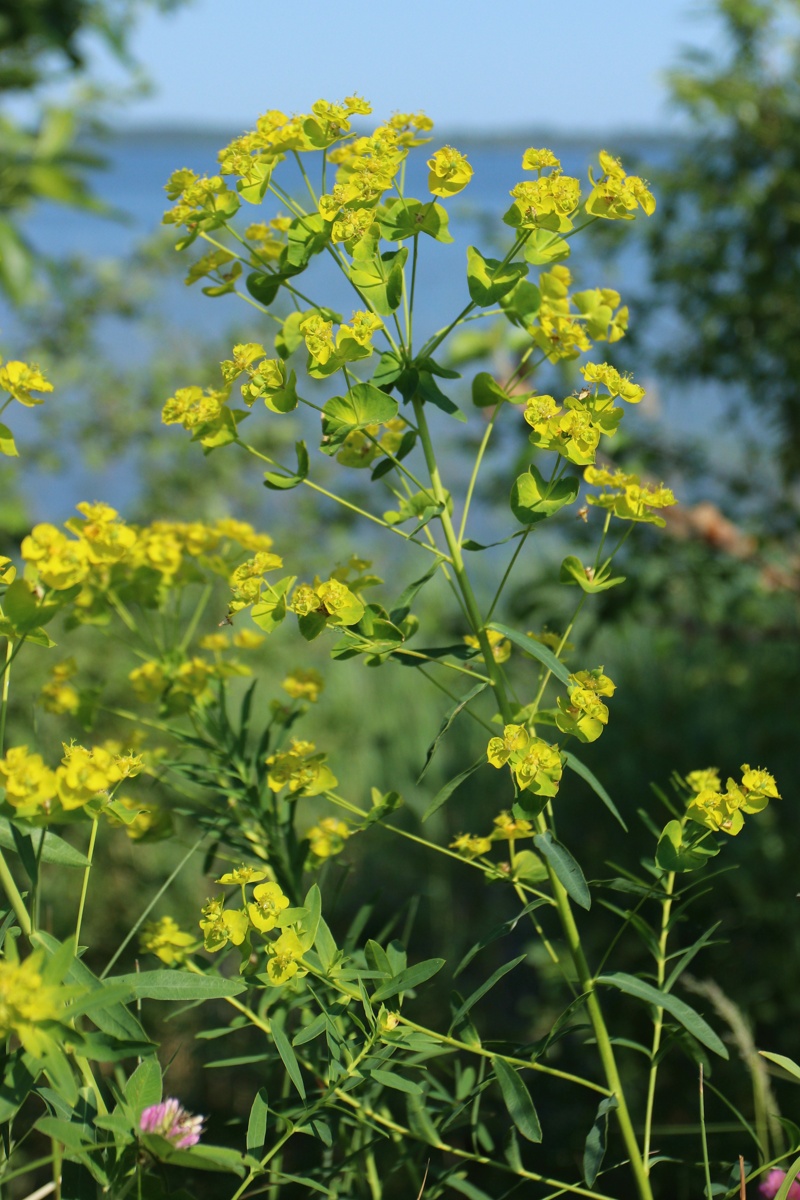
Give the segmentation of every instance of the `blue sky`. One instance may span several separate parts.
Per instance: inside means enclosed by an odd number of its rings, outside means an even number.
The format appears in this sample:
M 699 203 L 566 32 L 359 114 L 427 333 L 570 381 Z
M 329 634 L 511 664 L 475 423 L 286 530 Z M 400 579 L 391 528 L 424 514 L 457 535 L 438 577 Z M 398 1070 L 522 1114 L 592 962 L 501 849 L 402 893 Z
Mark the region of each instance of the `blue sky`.
M 490 0 L 482 3 L 458 0 L 390 0 L 382 3 L 337 5 L 328 0 L 192 0 L 172 15 L 147 10 L 133 37 L 133 50 L 153 82 L 153 95 L 126 106 L 127 124 L 250 127 L 256 114 L 270 107 L 304 111 L 320 95 L 333 100 L 354 91 L 370 99 L 380 117 L 394 110 L 425 109 L 440 128 L 481 131 L 536 129 L 591 132 L 622 128 L 663 130 L 676 127 L 676 116 L 670 113 L 663 73 L 674 64 L 681 46 L 713 46 L 720 35 L 704 0 Z M 97 68 L 109 79 L 117 74 L 105 56 L 97 56 Z

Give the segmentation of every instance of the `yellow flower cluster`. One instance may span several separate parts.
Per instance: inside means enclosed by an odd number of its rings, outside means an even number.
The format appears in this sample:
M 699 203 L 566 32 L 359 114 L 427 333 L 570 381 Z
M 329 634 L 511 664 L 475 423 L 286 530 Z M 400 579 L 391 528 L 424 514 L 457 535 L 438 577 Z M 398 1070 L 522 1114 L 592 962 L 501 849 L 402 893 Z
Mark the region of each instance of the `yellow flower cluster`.
M 450 146 L 446 146 L 435 152 L 427 164 L 429 169 L 428 188 L 432 195 L 442 198 L 450 197 L 462 191 L 472 179 L 473 169 L 464 155 Z
M 311 359 L 309 373 L 315 376 L 327 376 L 340 369 L 344 363 L 356 361 L 369 357 L 373 353 L 372 338 L 375 332 L 383 327 L 382 319 L 367 311 L 353 311 L 350 325 L 342 324 L 334 338 L 333 322 L 324 318 L 319 312 L 313 312 L 303 319 L 299 326 Z
M 10 748 L 4 758 L 0 759 L 0 779 L 5 789 L 5 803 L 13 808 L 15 817 L 44 822 L 63 820 L 66 814 L 83 808 L 97 796 L 105 802 L 121 780 L 138 775 L 142 768 L 141 757 L 128 753 L 116 754 L 103 747 L 94 747 L 90 750 L 75 743 L 63 744 L 64 754 L 60 765 L 54 770 L 50 769 L 39 754 L 30 754 L 26 745 Z
M 297 700 L 306 700 L 312 703 L 317 701 L 324 686 L 324 681 L 320 673 L 311 668 L 307 669 L 296 668 L 284 679 L 281 685 L 291 698 Z
M 348 434 L 336 456 L 336 461 L 345 466 L 356 468 L 365 468 L 371 466 L 375 459 L 383 453 L 392 456 L 396 455 L 400 447 L 407 428 L 406 422 L 401 417 L 395 417 L 382 424 L 367 425 L 363 430 L 355 430 Z
M 752 769 L 747 763 L 741 766 L 742 778 L 740 783 L 729 777 L 723 793 L 718 773 L 712 769 L 691 773 L 687 778 L 687 785 L 695 791 L 687 807 L 687 817 L 692 821 L 714 831 L 720 831 L 735 836 L 743 827 L 745 814 L 754 814 L 763 811 L 771 799 L 780 798 L 774 777 L 763 769 Z
M 601 436 L 614 436 L 624 411 L 614 406 L 613 399 L 618 396 L 630 403 L 637 403 L 644 395 L 644 389 L 606 364 L 599 365 L 588 362 L 581 370 L 586 380 L 586 386 L 564 400 L 561 406 L 550 395 L 533 395 L 527 399 L 523 417 L 533 430 L 529 439 L 534 446 L 559 453 L 571 462 L 584 466 L 594 463 Z
M 32 407 L 44 403 L 40 396 L 34 396 L 33 392 L 48 393 L 53 392 L 53 386 L 46 378 L 38 366 L 20 361 L 9 361 L 4 364 L 0 358 L 0 388 L 26 407 Z
M 532 230 L 540 227 L 551 230 L 568 231 L 573 227 L 572 216 L 580 203 L 581 189 L 579 179 L 563 175 L 560 162 L 550 150 L 530 148 L 523 154 L 522 165 L 524 170 L 537 172 L 537 179 L 524 181 L 516 185 L 510 193 L 514 203 L 504 216 L 504 221 L 513 227 Z M 553 172 L 543 175 L 543 171 Z
M 318 824 L 308 829 L 306 836 L 309 842 L 309 850 L 312 860 L 310 865 L 315 866 L 341 852 L 350 834 L 349 826 L 343 821 L 334 817 L 325 817 L 320 820 Z
M 225 575 L 242 550 L 266 552 L 273 543 L 269 535 L 257 533 L 248 523 L 226 518 L 214 523 L 159 521 L 143 527 L 126 524 L 109 505 L 83 502 L 77 506 L 81 516 L 66 521 L 66 533 L 50 524 L 38 524 L 22 542 L 21 555 L 43 586 L 56 592 L 82 586 L 74 601 L 77 620 L 90 620 L 105 613 L 107 606 L 105 598 L 110 589 L 123 598 L 129 593 L 145 607 L 157 607 L 162 597 L 163 587 L 198 579 L 198 564 Z
M 217 882 L 240 887 L 242 892 L 242 907 L 226 909 L 223 895 L 209 899 L 203 908 L 200 924 L 206 950 L 213 953 L 223 949 L 229 942 L 235 946 L 248 945 L 252 929 L 265 935 L 281 929 L 276 939 L 267 939 L 267 978 L 272 985 L 278 986 L 303 970 L 301 962 L 305 949 L 294 929 L 288 898 L 277 883 L 270 881 L 263 883 L 256 882 L 265 878 L 265 871 L 243 867 L 222 876 Z M 251 883 L 257 883 L 248 902 L 245 887 Z
M 645 181 L 637 176 L 628 176 L 620 161 L 606 151 L 601 151 L 599 155 L 601 174 L 596 180 L 590 167 L 589 174 L 592 189 L 585 206 L 587 214 L 607 219 L 633 219 L 636 214 L 635 210 L 639 207 L 649 216 L 655 211 L 656 202 Z
M 620 519 L 654 524 L 663 527 L 666 523 L 664 518 L 649 510 L 672 506 L 677 503 L 673 492 L 663 485 L 642 484 L 638 475 L 626 473 L 620 470 L 611 471 L 590 466 L 584 472 L 585 481 L 592 486 L 598 486 L 604 489 L 600 494 L 587 496 L 587 503 L 609 510 Z
M 36 950 L 23 960 L 18 959 L 14 938 L 7 938 L 4 950 L 6 957 L 0 961 L 0 1039 L 15 1034 L 26 1051 L 35 1057 L 46 1055 L 54 1040 L 53 1023 L 63 1021 L 67 1015 L 67 1003 L 83 989 L 61 986 L 48 977 L 48 965 L 43 949 Z
M 169 199 L 177 202 L 163 214 L 163 224 L 186 227 L 187 237 L 180 245 L 186 245 L 201 232 L 208 232 L 220 227 L 235 214 L 240 206 L 239 197 L 235 191 L 231 191 L 221 176 L 201 177 L 186 167 L 172 173 L 165 187 Z
M 509 724 L 504 727 L 503 737 L 494 737 L 488 742 L 487 753 L 488 762 L 497 769 L 508 764 L 520 792 L 529 789 L 536 795 L 551 797 L 557 793 L 563 769 L 562 761 L 557 746 L 549 744 L 537 737 L 531 735 L 523 725 Z
M 78 668 L 75 658 L 70 658 L 54 665 L 51 669 L 50 678 L 43 686 L 40 695 L 40 701 L 44 709 L 50 713 L 76 715 L 80 706 L 80 695 L 78 691 L 69 681 L 77 672 Z
M 128 677 L 136 697 L 146 703 L 161 703 L 170 713 L 185 712 L 195 703 L 205 703 L 213 697 L 210 687 L 211 681 L 227 674 L 249 674 L 248 669 L 236 663 L 212 663 L 198 656 L 176 663 L 150 659 L 131 671 Z
M 331 770 L 325 763 L 326 754 L 316 752 L 315 744 L 305 740 L 292 739 L 290 749 L 271 754 L 266 761 L 268 769 L 267 781 L 270 788 L 277 793 L 288 785 L 289 791 L 293 796 L 301 793 L 305 796 L 314 796 L 337 786 L 337 781 Z
M 228 388 L 241 374 L 246 373 L 249 380 L 241 386 L 241 394 L 249 408 L 258 398 L 263 399 L 266 407 L 274 412 L 286 413 L 297 407 L 298 398 L 295 388 L 296 378 L 294 372 L 287 373 L 285 363 L 280 359 L 268 359 L 263 345 L 256 343 L 236 344 L 232 351 L 232 358 L 221 363 L 222 375 Z M 191 428 L 183 420 L 184 428 Z
M 334 189 L 320 198 L 319 213 L 323 220 L 331 225 L 331 234 L 333 242 L 343 242 L 349 252 L 368 233 L 376 215 L 375 210 L 381 198 L 393 185 L 394 180 L 410 148 L 427 140 L 417 135 L 432 129 L 432 123 L 423 113 L 409 114 L 398 113 L 368 135 L 343 142 L 328 154 L 328 159 L 338 167 Z
M 229 581 L 233 596 L 229 610 L 231 614 L 256 603 L 261 597 L 264 590 L 270 588 L 265 576 L 283 565 L 281 557 L 264 549 L 257 553 L 236 568 L 230 576 Z
M 599 737 L 608 721 L 608 708 L 599 697 L 612 697 L 616 687 L 611 679 L 603 673 L 602 667 L 589 671 L 582 671 L 569 675 L 568 698 L 559 697 L 557 701 L 559 710 L 557 718 L 557 726 L 562 732 L 576 736 L 581 742 L 592 742 Z
M 502 811 L 494 818 L 492 830 L 486 835 L 459 834 L 450 844 L 450 848 L 455 850 L 464 857 L 471 860 L 487 855 L 490 851 L 493 843 L 499 841 L 513 842 L 533 837 L 534 831 L 532 823 L 524 818 L 516 818 L 506 811 Z
M 289 606 L 299 619 L 312 618 L 321 623 L 321 627 L 327 624 L 335 626 L 349 626 L 357 624 L 364 614 L 365 606 L 356 594 L 342 581 L 333 577 L 325 582 L 315 581 L 313 585 L 302 583 L 295 588 Z
M 139 938 L 140 950 L 144 953 L 152 953 L 169 967 L 183 964 L 199 943 L 190 933 L 183 931 L 172 917 L 166 916 L 158 920 L 145 923 L 142 927 Z
M 487 630 L 486 633 L 489 644 L 492 650 L 492 654 L 495 661 L 499 663 L 504 663 L 510 658 L 511 652 L 511 643 L 501 634 L 494 630 Z M 473 635 L 465 635 L 463 639 L 466 645 L 475 649 L 480 649 L 480 644 L 479 639 Z

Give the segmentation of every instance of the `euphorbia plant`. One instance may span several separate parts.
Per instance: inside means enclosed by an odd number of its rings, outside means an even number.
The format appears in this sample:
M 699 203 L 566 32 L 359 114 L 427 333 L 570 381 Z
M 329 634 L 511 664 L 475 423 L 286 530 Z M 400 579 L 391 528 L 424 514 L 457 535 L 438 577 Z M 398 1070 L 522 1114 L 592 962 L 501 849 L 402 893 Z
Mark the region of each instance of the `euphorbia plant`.
M 670 817 L 643 868 L 590 886 L 575 852 L 556 836 L 560 789 L 572 774 L 593 789 L 592 817 L 625 822 L 579 749 L 601 737 L 613 705 L 614 683 L 597 662 L 564 665 L 575 623 L 591 596 L 622 584 L 613 562 L 636 523 L 662 526 L 672 491 L 619 469 L 609 454 L 626 405 L 640 402 L 645 390 L 592 351 L 623 336 L 629 315 L 613 289 L 572 290 L 571 240 L 587 223 L 653 214 L 655 202 L 646 184 L 603 151 L 586 199 L 549 149 L 527 149 L 507 213 L 508 250 L 500 260 L 468 248 L 464 305 L 423 338 L 414 317 L 420 274 L 428 254 L 448 252 L 448 202 L 468 185 L 473 171 L 465 156 L 447 145 L 430 153 L 424 199 L 405 191 L 405 159 L 430 139 L 431 122 L 421 114 L 398 115 L 366 136 L 350 127 L 370 106 L 351 97 L 290 118 L 274 110 L 220 153 L 220 174 L 202 178 L 182 169 L 170 179 L 167 221 L 183 230 L 178 248 L 209 244 L 187 275 L 213 296 L 237 291 L 264 315 L 264 339 L 234 346 L 215 390 L 186 386 L 166 401 L 164 423 L 182 425 L 205 452 L 241 453 L 266 465 L 265 486 L 274 492 L 309 489 L 376 528 L 405 553 L 387 556 L 393 577 L 384 590 L 364 557 L 330 564 L 321 548 L 312 581 L 293 575 L 292 548 L 235 521 L 126 525 L 108 506 L 84 504 L 65 532 L 39 525 L 22 545 L 25 576 L 9 584 L 5 609 L 8 662 L 60 612 L 72 626 L 121 621 L 139 665 L 130 665 L 130 689 L 149 716 L 87 692 L 74 661 L 57 663 L 42 700 L 50 710 L 78 717 L 92 708 L 158 731 L 161 745 L 133 758 L 122 748 L 68 746 L 58 768 L 19 745 L 5 751 L 6 814 L 32 887 L 28 902 L 2 867 L 20 938 L 35 947 L 25 959 L 12 949 L 6 979 L 56 963 L 74 990 L 53 996 L 54 1013 L 5 1008 L 17 1107 L 7 1113 L 12 1154 L 17 1109 L 32 1090 L 50 1111 L 36 1122 L 67 1161 L 115 1195 L 165 1196 L 154 1164 L 231 1171 L 239 1177 L 231 1197 L 304 1189 L 334 1195 L 459 1191 L 476 1198 L 522 1181 L 603 1200 L 626 1172 L 643 1200 L 652 1197 L 658 1065 L 672 1041 L 727 1059 L 727 1049 L 707 1020 L 673 991 L 683 970 L 709 936 L 677 952 L 669 939 L 697 889 L 694 875 L 778 793 L 770 773 L 747 765 L 723 787 L 717 771 L 682 763 L 663 802 Z M 443 845 L 397 823 L 398 793 L 354 795 L 347 782 L 347 752 L 292 735 L 324 683 L 315 669 L 298 668 L 281 683 L 291 700 L 261 704 L 252 684 L 230 716 L 231 678 L 249 671 L 230 657 L 234 646 L 258 653 L 263 637 L 281 638 L 290 618 L 305 641 L 328 637 L 333 660 L 359 659 L 388 674 L 405 664 L 447 695 L 422 776 L 453 725 L 471 717 L 486 737 L 482 756 L 414 807 L 431 817 L 479 770 L 486 784 L 483 828 Z M 168 823 L 135 797 L 117 798 L 125 763 L 172 780 L 174 802 L 226 864 L 192 931 L 147 905 L 138 923 L 141 947 L 165 964 L 157 971 L 93 974 L 76 954 L 90 874 L 103 868 L 95 843 L 102 818 L 123 822 L 133 835 L 169 835 Z M 412 946 L 329 924 L 324 864 L 379 825 L 452 861 L 515 899 L 517 914 L 498 926 L 494 915 L 461 963 L 415 959 Z M 233 1021 L 205 1034 L 253 1033 L 263 1085 L 255 1088 L 240 1150 L 207 1145 L 177 1098 L 163 1099 L 156 1049 L 129 1008 L 132 999 L 211 999 L 227 1001 Z M 461 976 L 486 946 L 513 931 L 524 920 L 562 977 L 569 1006 L 546 1036 L 534 1042 L 512 1028 L 479 1032 L 475 1007 L 525 956 L 513 957 L 423 1024 L 415 1007 L 416 995 L 433 976 Z M 518 631 L 502 619 L 509 579 L 533 547 L 532 532 L 577 510 L 597 533 L 593 557 L 565 556 L 559 580 L 577 594 L 564 633 Z M 497 317 L 517 332 L 518 364 L 506 379 L 481 370 L 470 382 L 482 432 L 463 493 L 448 486 L 443 420 L 470 422 L 451 394 L 448 344 L 466 323 Z M 506 557 L 489 591 L 469 558 L 489 550 L 470 536 L 470 520 L 496 432 L 503 422 L 528 435 L 530 463 L 510 488 Z M 39 874 L 71 849 L 50 828 L 79 818 L 92 820 L 75 941 L 59 941 L 38 921 Z M 589 962 L 575 909 L 588 913 L 598 886 L 630 896 L 619 930 L 643 930 L 652 959 L 637 976 L 612 969 L 619 934 L 600 962 Z M 579 1172 L 564 1172 L 560 1147 L 547 1159 L 549 1098 L 568 1085 L 591 1099 L 591 1112 L 576 1104 Z M 295 466 L 276 458 L 268 425 L 301 407 L 320 414 L 319 460 L 298 440 Z M 614 991 L 647 1006 L 653 1030 L 647 1047 L 612 1034 L 603 998 Z M 438 586 L 449 590 L 463 631 L 460 644 L 438 645 L 418 598 Z M 592 1028 L 581 1075 L 553 1066 L 550 1047 L 581 1011 Z M 535 388 L 539 366 L 575 361 L 583 382 L 562 400 Z M 349 320 L 325 302 L 323 263 L 334 265 L 355 299 Z M 105 1055 L 116 1062 L 140 1054 L 137 1070 L 105 1082 L 92 1067 Z M 368 471 L 376 499 L 356 503 L 347 479 Z M 278 213 L 247 224 L 238 219 L 243 204 L 280 206 Z M 61 1048 L 55 1058 L 28 1042 L 31 1021 Z M 756 1173 L 787 1156 L 760 1138 Z M 294 160 L 306 191 L 298 196 L 282 178 L 285 160 Z M 214 613 L 215 579 L 228 582 L 226 602 Z M 616 1129 L 613 1158 L 604 1166 L 608 1122 Z M 81 1113 L 79 1122 L 57 1105 L 59 1090 Z M 407 1168 L 411 1182 L 391 1179 L 397 1165 Z

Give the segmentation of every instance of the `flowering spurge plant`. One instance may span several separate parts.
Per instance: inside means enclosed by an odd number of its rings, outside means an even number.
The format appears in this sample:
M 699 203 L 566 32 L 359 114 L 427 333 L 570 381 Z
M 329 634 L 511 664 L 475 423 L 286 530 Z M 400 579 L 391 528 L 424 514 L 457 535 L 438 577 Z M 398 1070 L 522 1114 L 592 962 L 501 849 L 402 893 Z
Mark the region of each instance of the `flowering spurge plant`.
M 131 526 L 104 503 L 85 503 L 63 529 L 42 523 L 22 543 L 19 563 L 4 561 L 2 630 L 7 642 L 1 730 L 17 656 L 54 650 L 48 626 L 102 637 L 124 630 L 124 701 L 59 649 L 39 703 L 67 727 L 61 762 L 29 739 L 0 749 L 4 801 L 0 876 L 8 901 L 0 979 L 0 1024 L 7 1039 L 0 1107 L 4 1130 L 3 1182 L 29 1171 L 25 1137 L 45 1139 L 40 1161 L 63 1196 L 296 1196 L 506 1195 L 523 1184 L 535 1196 L 656 1197 L 675 1190 L 654 1124 L 667 1114 L 658 1086 L 663 1057 L 679 1048 L 706 1067 L 729 1052 L 712 1023 L 677 992 L 683 972 L 714 932 L 685 940 L 683 918 L 708 876 L 696 874 L 779 793 L 769 771 L 746 764 L 724 784 L 718 771 L 680 763 L 669 792 L 658 790 L 667 824 L 645 816 L 653 847 L 642 865 L 590 883 L 585 845 L 566 846 L 557 833 L 563 790 L 580 788 L 587 820 L 626 822 L 590 765 L 591 747 L 613 718 L 615 682 L 596 659 L 565 665 L 577 620 L 591 596 L 623 584 L 614 562 L 636 523 L 661 526 L 673 492 L 616 466 L 611 449 L 626 408 L 645 393 L 594 349 L 624 337 L 629 314 L 612 288 L 572 289 L 571 238 L 590 222 L 651 215 L 656 204 L 646 184 L 603 151 L 586 195 L 549 149 L 527 149 L 505 216 L 508 251 L 498 260 L 469 247 L 463 308 L 422 338 L 414 304 L 431 254 L 450 244 L 448 203 L 473 177 L 467 157 L 449 146 L 426 150 L 427 193 L 420 199 L 405 191 L 405 160 L 431 138 L 432 124 L 423 114 L 398 114 L 367 135 L 354 126 L 370 106 L 356 96 L 292 117 L 272 110 L 221 152 L 218 175 L 178 170 L 167 185 L 181 250 L 205 242 L 187 275 L 213 297 L 237 291 L 264 315 L 264 340 L 234 346 L 215 389 L 186 386 L 165 402 L 164 423 L 183 426 L 206 454 L 223 449 L 264 462 L 270 491 L 310 490 L 387 537 L 387 584 L 361 555 L 333 564 L 320 549 L 311 579 L 291 559 L 297 536 L 274 539 L 237 520 Z M 366 800 L 348 780 L 349 750 L 295 729 L 320 697 L 324 676 L 308 665 L 274 677 L 286 696 L 264 701 L 237 649 L 270 668 L 278 640 L 327 640 L 331 657 L 393 672 L 409 667 L 447 698 L 410 806 L 424 823 L 412 833 L 396 791 L 374 787 Z M 366 937 L 367 912 L 342 928 L 329 861 L 343 855 L 378 885 L 403 862 L 373 841 L 379 828 L 490 887 L 474 945 L 455 963 L 447 955 L 421 959 L 395 925 Z M 237 1095 L 245 1094 L 246 1124 L 228 1120 L 214 1144 L 186 1096 L 167 1096 L 148 1001 L 213 1002 L 202 1037 L 237 1039 Z M 176 865 L 109 962 L 78 946 L 85 917 L 114 823 L 135 843 L 177 836 Z M 594 555 L 564 557 L 557 580 L 578 593 L 564 632 L 519 630 L 501 620 L 509 580 L 537 543 L 530 535 L 547 520 L 564 530 L 571 511 L 597 536 Z M 507 379 L 480 370 L 468 383 L 480 435 L 465 489 L 447 487 L 446 421 L 469 425 L 447 341 L 468 322 L 498 319 L 515 327 L 519 361 Z M 710 1153 L 701 1091 L 698 1191 L 734 1193 L 745 1178 L 762 1178 L 784 1200 L 800 1164 L 758 1115 L 754 1126 L 736 1110 L 750 1165 Z M 564 1012 L 536 1036 L 509 1003 L 501 1029 L 487 1028 L 479 1002 L 511 972 L 526 991 L 537 986 L 525 953 L 482 965 L 519 927 L 529 930 L 541 969 L 563 989 Z M 469 536 L 483 473 L 502 423 L 529 447 L 527 469 L 509 481 L 509 534 L 488 548 Z M 277 459 L 269 425 L 303 406 L 320 417 L 319 459 L 298 440 L 295 467 Z M 440 839 L 424 825 L 475 775 L 484 810 L 479 827 Z M 161 899 L 199 849 L 212 880 L 189 928 Z M 467 744 L 467 716 L 482 729 L 481 754 L 435 791 L 427 785 L 456 724 Z M 51 874 L 83 872 L 77 913 L 47 925 L 41 899 Z M 621 923 L 606 953 L 591 963 L 583 940 L 595 896 Z M 460 640 L 441 645 L 421 603 L 439 586 L 452 594 Z M 537 367 L 575 361 L 582 383 L 560 400 L 536 387 Z M 350 318 L 325 303 L 318 264 L 338 270 L 354 297 Z M 117 969 L 135 936 L 156 969 Z M 489 589 L 472 556 L 502 546 Z M 79 743 L 74 734 L 104 719 L 116 736 Z M 368 473 L 378 497 L 356 502 L 349 482 Z M 282 172 L 290 159 L 306 189 L 297 197 Z M 196 1169 L 232 1174 L 206 1192 Z M 570 1127 L 553 1130 L 553 1114 L 569 1103 Z M 619 953 L 629 931 L 645 945 Z M 268 206 L 243 223 L 241 208 Z

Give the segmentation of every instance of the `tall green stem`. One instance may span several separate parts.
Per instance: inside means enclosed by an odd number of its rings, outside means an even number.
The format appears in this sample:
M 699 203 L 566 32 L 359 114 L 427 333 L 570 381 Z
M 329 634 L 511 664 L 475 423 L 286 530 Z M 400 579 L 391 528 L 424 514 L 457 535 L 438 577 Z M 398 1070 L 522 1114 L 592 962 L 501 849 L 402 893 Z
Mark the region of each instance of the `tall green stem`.
M 652 1193 L 621 1082 L 611 1041 L 594 986 L 594 981 L 585 956 L 567 892 L 547 862 L 548 875 L 563 931 L 582 991 L 587 994 L 586 1004 L 606 1080 L 618 1103 L 616 1114 L 641 1200 L 652 1200 Z M 492 651 L 451 520 L 445 504 L 445 493 L 441 480 L 422 402 L 419 397 L 415 397 L 413 403 L 422 446 L 435 495 L 443 507 L 440 519 L 452 561 L 453 571 L 459 586 L 484 658 L 485 666 L 494 688 L 500 714 L 506 723 L 511 723 L 513 712 L 505 688 L 503 677 Z M 548 832 L 544 814 L 539 814 L 535 822 L 539 833 Z
M 655 1090 L 658 1071 L 657 1057 L 662 1040 L 664 1008 L 658 1007 L 655 1014 L 650 1058 L 651 1062 L 648 1081 L 643 1142 L 643 1155 L 645 1172 L 649 1174 L 650 1170 L 649 1158 Z M 662 902 L 662 914 L 658 948 L 657 973 L 657 986 L 660 991 L 663 987 L 666 971 L 666 952 L 675 880 L 675 872 L 669 872 L 666 881 L 666 894 Z
M 75 937 L 76 947 L 78 946 L 86 900 L 91 869 L 99 822 L 96 817 L 93 821 L 89 844 L 87 852 L 88 863 L 84 871 L 82 886 L 76 923 Z
M 0 881 L 24 935 L 28 938 L 32 931 L 32 922 L 2 851 L 0 849 Z M 12 641 L 9 637 L 6 644 L 6 655 L 3 674 L 2 691 L 0 702 L 0 756 L 4 753 L 5 732 L 10 679 L 10 667 L 15 655 L 15 651 Z

